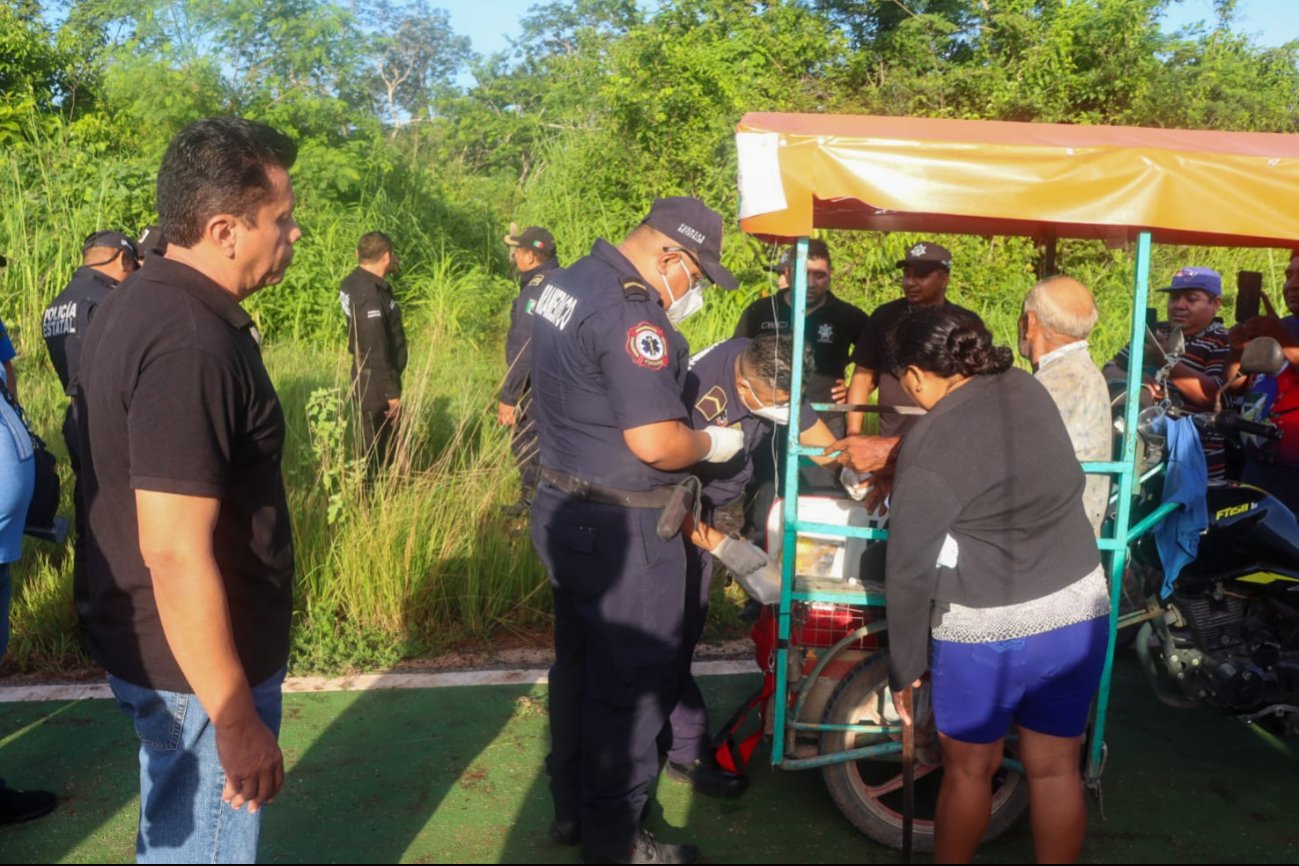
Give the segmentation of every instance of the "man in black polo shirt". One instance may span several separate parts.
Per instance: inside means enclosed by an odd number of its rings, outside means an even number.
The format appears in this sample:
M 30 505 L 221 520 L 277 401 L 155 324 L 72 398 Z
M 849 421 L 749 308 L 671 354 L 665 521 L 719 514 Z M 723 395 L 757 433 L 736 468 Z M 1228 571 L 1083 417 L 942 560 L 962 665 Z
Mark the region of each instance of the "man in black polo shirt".
M 919 306 L 945 306 L 956 309 L 963 309 L 946 299 L 952 264 L 952 255 L 945 247 L 925 240 L 914 245 L 896 265 L 902 272 L 903 297 L 887 302 L 876 309 L 856 343 L 852 360 L 856 366 L 848 390 L 848 403 L 864 405 L 878 386 L 880 406 L 912 407 L 916 405 L 902 388 L 897 379 L 887 372 L 889 365 L 882 356 L 887 336 L 909 309 Z M 882 413 L 880 419 L 880 434 L 885 437 L 902 436 L 915 422 L 917 415 Z M 864 415 L 860 413 L 849 413 L 848 431 L 855 434 L 861 432 Z
M 361 237 L 357 250 L 358 266 L 344 279 L 338 297 L 348 320 L 349 350 L 353 358 L 353 395 L 357 404 L 361 423 L 360 444 L 372 470 L 386 464 L 392 457 L 392 439 L 401 408 L 402 376 L 408 360 L 405 333 L 400 309 L 385 278 L 400 265 L 387 234 L 375 231 Z
M 141 739 L 141 797 L 137 856 L 140 862 L 254 862 L 262 807 L 283 785 L 283 760 L 276 740 L 281 714 L 280 688 L 288 655 L 294 562 L 289 515 L 280 466 L 285 434 L 284 414 L 260 356 L 259 337 L 240 301 L 282 278 L 301 233 L 293 217 L 294 197 L 288 171 L 297 153 L 293 141 L 265 124 L 225 117 L 191 123 L 171 141 L 158 176 L 157 205 L 169 247 L 100 305 L 82 351 L 78 400 L 83 426 L 83 483 L 90 524 L 88 645 Z
M 42 334 L 53 365 L 67 397 L 74 398 L 77 390 L 77 372 L 83 343 L 95 310 L 113 288 L 139 268 L 138 248 L 129 238 L 117 231 L 106 230 L 93 233 L 83 241 L 82 263 L 67 286 L 53 299 L 42 315 Z M 80 621 L 84 624 L 86 616 L 85 560 L 86 556 L 86 526 L 80 488 L 79 425 L 75 402 L 70 399 L 65 415 L 62 430 L 74 476 L 74 503 L 75 526 L 73 568 L 74 599 Z
M 804 397 L 810 403 L 843 402 L 845 397 L 843 378 L 857 337 L 867 327 L 868 315 L 857 307 L 836 297 L 831 290 L 832 275 L 831 254 L 824 239 L 810 239 L 807 256 L 807 303 L 804 321 L 805 346 L 811 355 L 812 367 Z M 777 473 L 782 479 L 788 427 L 778 427 L 753 450 L 753 478 L 745 493 L 745 536 L 759 542 L 764 535 L 767 516 L 775 496 Z M 755 300 L 742 313 L 732 338 L 752 339 L 769 334 L 790 335 L 792 310 L 791 291 L 786 287 L 772 296 Z M 805 467 L 803 471 L 803 485 L 833 485 L 834 478 L 818 467 Z M 845 430 L 844 414 L 824 413 L 821 417 L 836 438 L 843 437 Z M 790 249 L 781 260 L 784 283 L 792 284 L 794 255 Z

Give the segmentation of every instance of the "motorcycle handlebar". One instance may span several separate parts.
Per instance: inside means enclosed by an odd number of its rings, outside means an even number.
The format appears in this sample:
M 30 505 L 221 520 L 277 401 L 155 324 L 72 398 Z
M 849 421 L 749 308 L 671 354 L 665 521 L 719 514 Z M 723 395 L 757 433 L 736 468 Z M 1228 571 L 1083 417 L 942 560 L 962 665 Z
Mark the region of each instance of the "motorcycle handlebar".
M 1282 435 L 1281 430 L 1272 425 L 1248 420 L 1235 413 L 1229 412 L 1205 413 L 1196 416 L 1197 425 L 1209 431 L 1225 436 L 1244 434 L 1254 435 L 1272 441 L 1280 440 Z

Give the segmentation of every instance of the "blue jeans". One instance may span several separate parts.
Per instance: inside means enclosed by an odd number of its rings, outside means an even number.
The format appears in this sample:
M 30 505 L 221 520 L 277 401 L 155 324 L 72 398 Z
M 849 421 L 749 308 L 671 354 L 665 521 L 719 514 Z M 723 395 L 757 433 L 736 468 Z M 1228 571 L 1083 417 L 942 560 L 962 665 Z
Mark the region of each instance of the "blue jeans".
M 157 690 L 129 683 L 109 674 L 108 681 L 121 708 L 132 718 L 140 744 L 140 813 L 137 846 L 137 863 L 255 863 L 262 812 L 249 813 L 246 806 L 237 811 L 221 799 L 226 779 L 217 754 L 214 726 L 197 698 L 191 694 Z M 282 686 L 284 670 L 252 688 L 256 709 L 263 722 L 278 735 L 282 711 Z

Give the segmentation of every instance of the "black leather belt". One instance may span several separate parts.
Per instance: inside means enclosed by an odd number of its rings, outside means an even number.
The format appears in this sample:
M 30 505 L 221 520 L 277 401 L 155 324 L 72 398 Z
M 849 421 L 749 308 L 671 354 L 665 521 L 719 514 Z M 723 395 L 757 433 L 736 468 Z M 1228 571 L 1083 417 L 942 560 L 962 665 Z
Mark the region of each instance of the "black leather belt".
M 666 505 L 672 493 L 673 487 L 667 487 L 646 491 L 631 491 L 608 487 L 592 483 L 555 469 L 543 467 L 541 471 L 541 478 L 548 484 L 575 499 L 592 502 L 634 508 L 645 508 L 660 509 Z

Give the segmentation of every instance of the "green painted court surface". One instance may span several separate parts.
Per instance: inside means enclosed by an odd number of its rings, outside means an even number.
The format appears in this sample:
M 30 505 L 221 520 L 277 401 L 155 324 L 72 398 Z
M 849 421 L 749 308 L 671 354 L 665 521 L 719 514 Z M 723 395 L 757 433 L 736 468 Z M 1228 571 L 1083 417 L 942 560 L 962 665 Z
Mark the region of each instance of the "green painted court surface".
M 576 862 L 576 850 L 556 847 L 548 839 L 549 803 L 542 766 L 547 738 L 544 687 L 504 686 L 288 696 L 282 740 L 289 768 L 287 787 L 266 814 L 261 851 L 262 862 Z M 1118 665 L 1103 822 L 1093 810 L 1085 862 L 1294 862 L 1299 860 L 1299 761 L 1294 748 L 1211 711 L 1179 712 L 1157 704 L 1130 661 Z M 128 724 L 110 701 L 0 705 L 0 771 L 17 787 L 50 787 L 66 799 L 52 816 L 24 826 L 0 828 L 0 862 L 128 862 L 133 859 L 136 782 L 135 740 Z M 732 802 L 693 797 L 687 788 L 663 779 L 648 826 L 665 839 L 697 841 L 709 862 L 897 862 L 897 855 L 861 837 L 835 810 L 816 771 L 772 772 L 763 753 L 750 793 Z M 757 677 L 706 677 L 701 681 L 716 718 L 725 716 L 755 685 Z M 1032 862 L 1028 828 L 1023 824 L 979 853 L 982 862 Z

